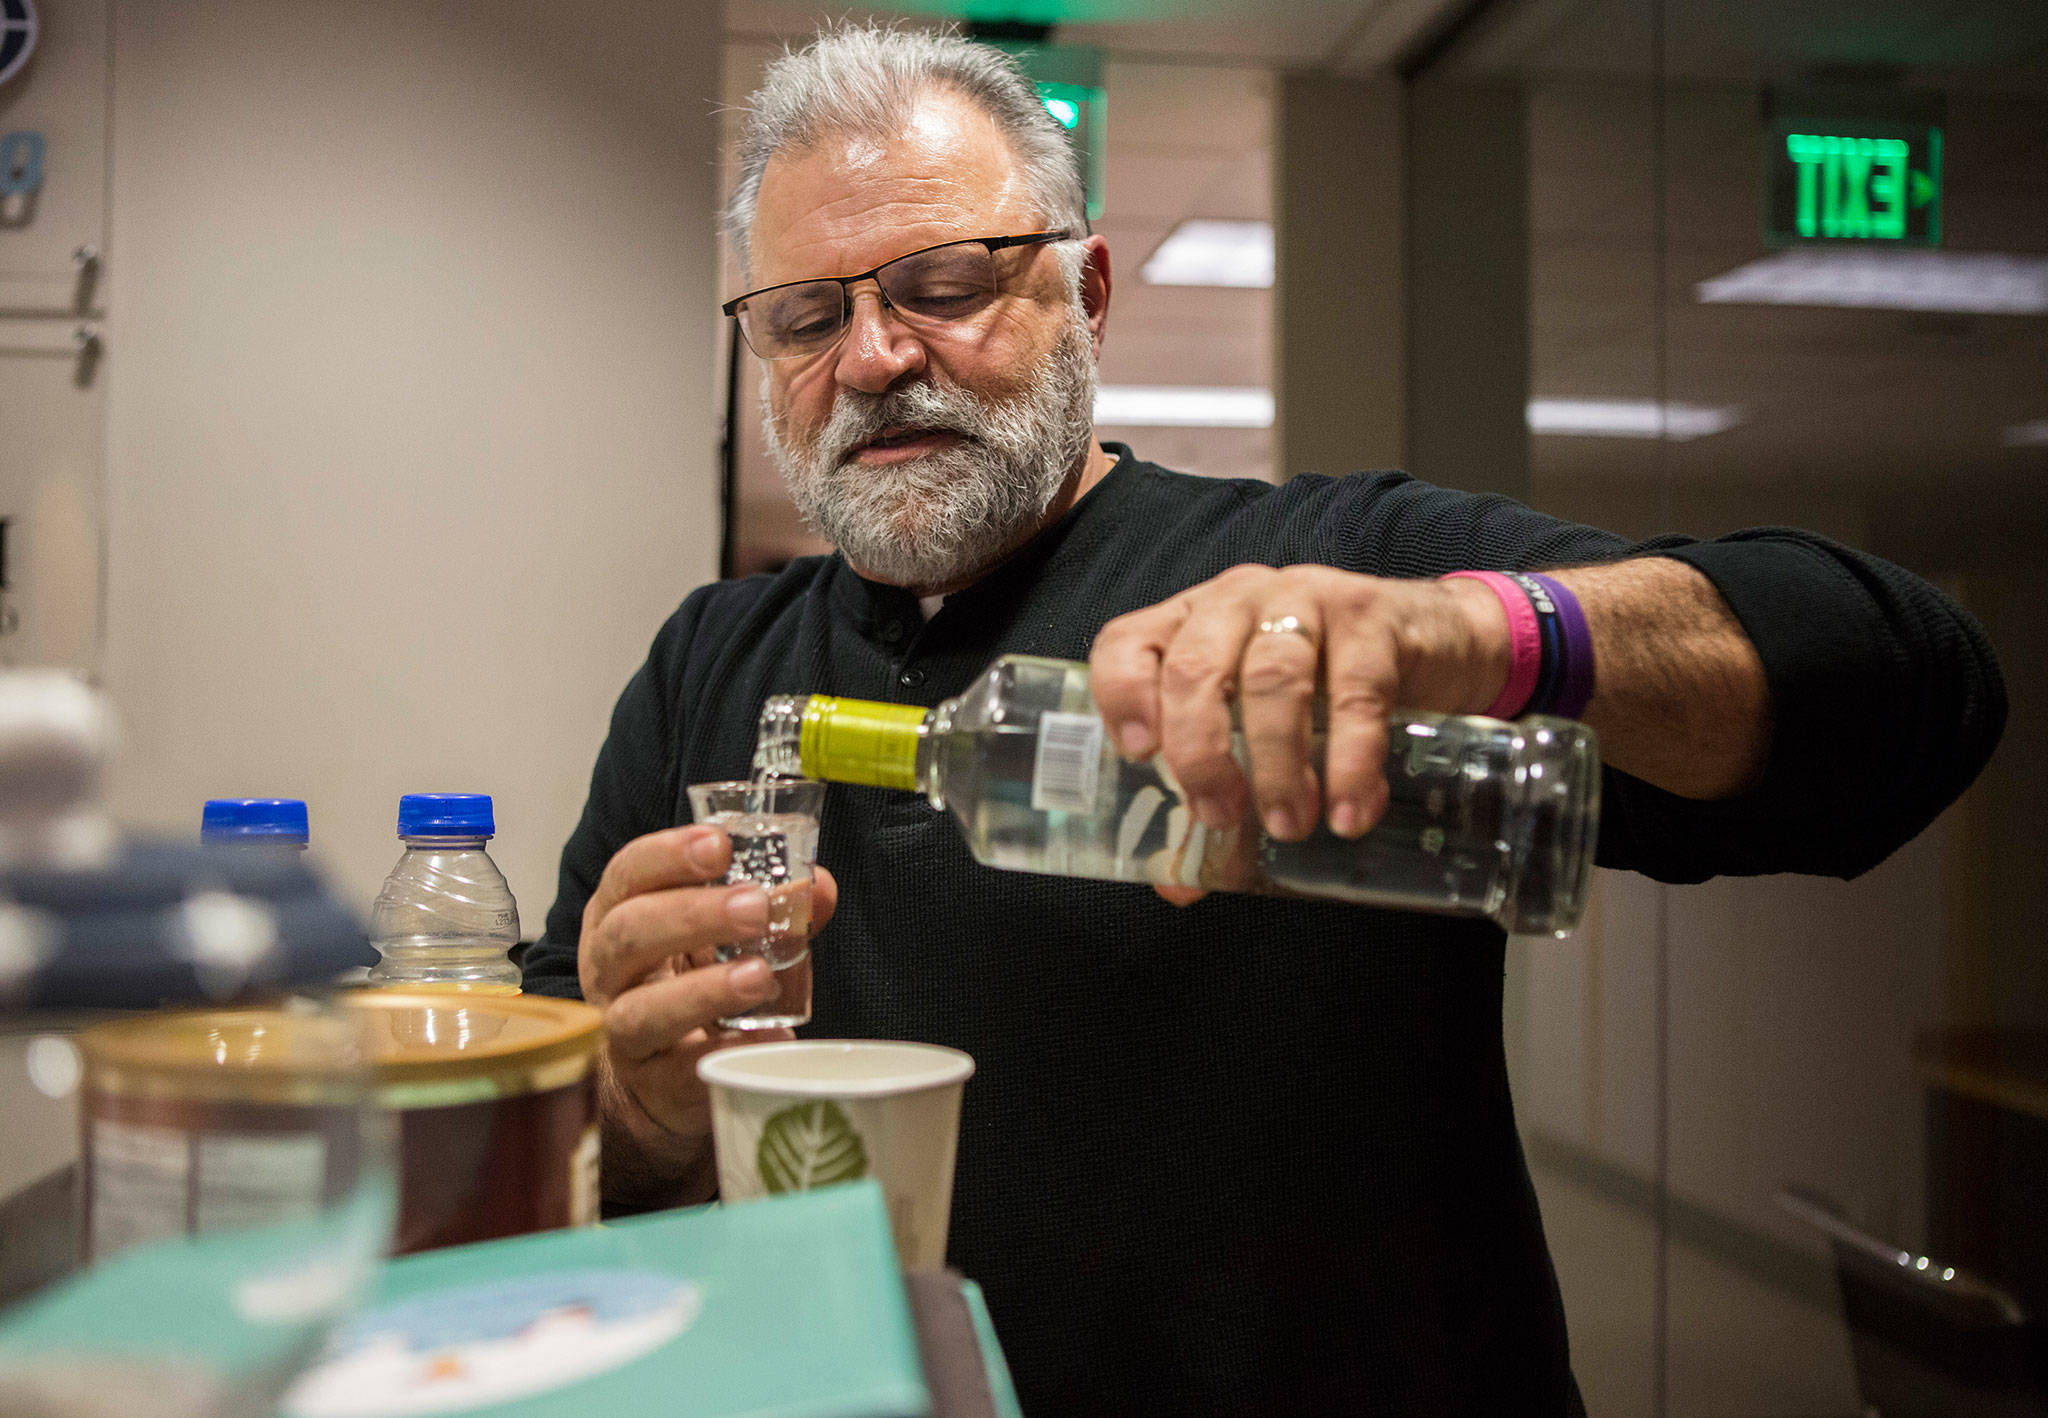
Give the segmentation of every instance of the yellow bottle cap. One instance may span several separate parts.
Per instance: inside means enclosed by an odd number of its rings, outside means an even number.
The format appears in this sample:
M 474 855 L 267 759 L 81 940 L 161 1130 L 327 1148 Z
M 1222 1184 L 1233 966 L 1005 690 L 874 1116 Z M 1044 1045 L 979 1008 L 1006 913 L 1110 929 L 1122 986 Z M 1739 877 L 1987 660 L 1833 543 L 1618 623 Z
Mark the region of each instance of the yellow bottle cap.
M 916 765 L 920 732 L 929 711 L 919 706 L 846 699 L 814 694 L 808 698 L 801 723 L 799 749 L 802 771 L 806 777 L 831 781 L 913 790 L 918 787 Z

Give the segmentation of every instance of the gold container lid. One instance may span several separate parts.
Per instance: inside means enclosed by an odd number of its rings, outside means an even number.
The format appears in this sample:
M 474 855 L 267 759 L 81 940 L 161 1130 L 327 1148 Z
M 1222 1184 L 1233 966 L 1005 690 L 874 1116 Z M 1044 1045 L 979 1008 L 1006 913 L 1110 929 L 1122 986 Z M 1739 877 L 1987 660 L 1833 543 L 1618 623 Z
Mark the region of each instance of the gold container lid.
M 551 1089 L 579 1080 L 590 1071 L 601 1036 L 601 1012 L 585 1003 L 543 997 L 361 990 L 342 997 L 343 1009 L 243 1008 L 153 1014 L 96 1026 L 77 1035 L 90 1090 L 129 1097 L 257 1103 L 351 1103 L 368 1094 L 386 1108 L 433 1106 Z
M 351 1105 L 361 1102 L 370 1083 L 352 1021 L 329 1009 L 283 1007 L 252 1007 L 151 1013 L 92 1026 L 73 1037 L 84 1060 L 86 1092 L 145 1099 L 238 1103 Z
M 346 996 L 363 1052 L 375 1076 L 377 1101 L 388 1107 L 426 1106 L 550 1089 L 578 1080 L 590 1071 L 601 1039 L 602 1012 L 586 1003 L 541 996 L 365 989 Z

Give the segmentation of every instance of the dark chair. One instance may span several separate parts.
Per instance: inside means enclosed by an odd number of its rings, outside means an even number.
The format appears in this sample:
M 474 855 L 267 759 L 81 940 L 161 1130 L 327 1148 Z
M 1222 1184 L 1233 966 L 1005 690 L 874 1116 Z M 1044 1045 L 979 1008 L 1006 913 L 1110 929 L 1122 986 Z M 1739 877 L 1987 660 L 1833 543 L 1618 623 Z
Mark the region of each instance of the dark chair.
M 1851 1226 L 1824 1197 L 1789 1187 L 1777 1196 L 1779 1206 L 1821 1232 L 1830 1242 L 1861 1395 L 1867 1412 L 1889 1418 L 2048 1418 L 2048 1349 L 2041 1329 L 2011 1295 L 1994 1285 L 1926 1256 L 1916 1256 Z

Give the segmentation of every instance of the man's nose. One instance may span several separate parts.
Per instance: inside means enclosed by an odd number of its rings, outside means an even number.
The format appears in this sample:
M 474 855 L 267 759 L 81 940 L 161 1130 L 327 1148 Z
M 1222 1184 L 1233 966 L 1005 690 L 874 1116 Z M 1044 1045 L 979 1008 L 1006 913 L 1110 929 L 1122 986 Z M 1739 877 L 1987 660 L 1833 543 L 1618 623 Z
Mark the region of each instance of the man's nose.
M 835 378 L 841 385 L 870 393 L 882 393 L 904 378 L 923 369 L 927 358 L 922 343 L 885 303 L 877 286 L 853 291 L 848 328 L 838 348 Z

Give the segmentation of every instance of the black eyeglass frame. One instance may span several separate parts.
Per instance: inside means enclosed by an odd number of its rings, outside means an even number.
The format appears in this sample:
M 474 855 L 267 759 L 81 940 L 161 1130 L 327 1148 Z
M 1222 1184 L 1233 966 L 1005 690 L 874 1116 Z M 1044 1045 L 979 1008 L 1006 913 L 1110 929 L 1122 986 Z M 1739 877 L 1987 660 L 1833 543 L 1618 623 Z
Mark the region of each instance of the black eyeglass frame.
M 861 273 L 835 277 L 815 277 L 780 283 L 748 292 L 723 304 L 720 313 L 737 320 L 742 306 L 748 301 L 777 290 L 833 282 L 842 286 L 841 336 L 851 322 L 851 286 L 855 283 L 876 278 L 879 272 L 900 262 L 951 246 L 977 244 L 984 246 L 991 255 L 1000 250 L 1040 245 L 1071 239 L 1072 233 L 1064 228 L 1009 236 L 958 238 L 904 253 Z M 780 356 L 759 356 L 771 359 L 801 358 L 830 347 L 829 343 L 815 350 Z M 885 307 L 900 314 L 885 290 L 877 281 L 877 290 Z M 745 325 L 741 323 L 741 333 L 745 336 Z

